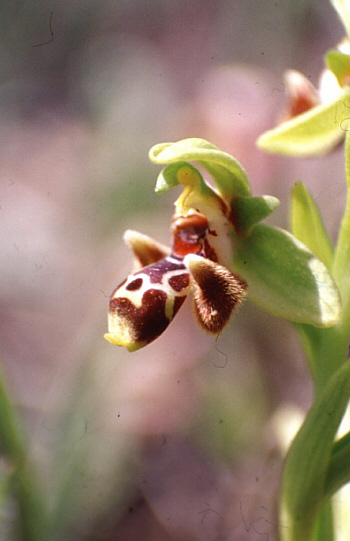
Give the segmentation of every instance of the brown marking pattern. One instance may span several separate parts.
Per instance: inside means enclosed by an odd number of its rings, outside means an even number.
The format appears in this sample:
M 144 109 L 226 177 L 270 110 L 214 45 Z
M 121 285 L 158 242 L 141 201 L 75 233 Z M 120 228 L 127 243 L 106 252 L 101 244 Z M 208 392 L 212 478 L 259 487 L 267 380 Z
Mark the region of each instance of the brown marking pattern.
M 174 291 L 179 292 L 188 287 L 190 283 L 190 278 L 188 273 L 184 273 L 184 274 L 172 276 L 169 278 L 168 282 Z
M 110 301 L 110 315 L 118 321 L 120 328 L 124 325 L 133 341 L 149 343 L 158 337 L 166 328 L 185 300 L 187 295 L 177 295 L 190 286 L 191 278 L 183 262 L 183 258 L 188 254 L 199 254 L 204 257 L 208 264 L 200 267 L 198 271 L 194 270 L 195 305 L 200 322 L 208 331 L 217 332 L 222 328 L 229 318 L 236 303 L 240 301 L 245 289 L 245 283 L 241 282 L 223 267 L 216 265 L 217 255 L 208 240 L 207 235 L 217 236 L 216 230 L 209 231 L 207 218 L 195 211 L 187 216 L 176 217 L 172 226 L 173 242 L 171 258 L 167 257 L 160 258 L 161 252 L 152 246 L 153 250 L 141 248 L 136 244 L 133 248 L 141 263 L 148 259 L 149 264 L 133 274 L 125 289 L 129 291 L 140 291 L 141 306 L 137 307 L 130 299 L 118 295 L 118 290 L 126 281 L 122 282 L 114 292 Z M 166 291 L 146 287 L 142 275 L 147 275 L 151 284 L 166 284 L 165 279 L 174 292 L 171 296 L 173 300 L 172 315 L 168 318 L 166 314 L 166 304 L 168 297 Z M 173 275 L 172 271 L 184 271 L 180 274 Z M 226 206 L 222 211 L 226 211 Z
M 139 290 L 142 286 L 143 282 L 143 279 L 141 278 L 137 278 L 131 282 L 126 286 L 126 290 L 131 291 Z
M 125 320 L 130 325 L 135 342 L 143 341 L 147 342 L 151 342 L 161 334 L 169 324 L 169 321 L 165 314 L 165 305 L 167 298 L 167 294 L 162 291 L 154 289 L 149 289 L 144 294 L 142 298 L 142 305 L 138 309 L 129 299 L 122 297 L 112 298 L 110 302 L 110 310 L 111 314 L 116 315 Z
M 163 283 L 163 276 L 169 271 L 185 269 L 183 262 L 180 259 L 178 263 L 171 262 L 167 257 L 157 262 L 144 268 L 135 274 L 136 277 L 138 273 L 139 274 L 146 274 L 149 278 L 151 283 Z

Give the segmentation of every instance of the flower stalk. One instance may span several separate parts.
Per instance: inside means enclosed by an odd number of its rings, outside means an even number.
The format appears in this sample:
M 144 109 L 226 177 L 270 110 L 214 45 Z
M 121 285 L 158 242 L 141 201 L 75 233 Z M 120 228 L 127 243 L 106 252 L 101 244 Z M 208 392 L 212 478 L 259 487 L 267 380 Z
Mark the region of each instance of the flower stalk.
M 337 433 L 346 411 L 350 395 L 350 364 L 348 349 L 350 330 L 350 145 L 349 125 L 350 115 L 350 52 L 349 47 L 350 17 L 349 4 L 344 0 L 331 0 L 345 27 L 348 37 L 338 48 L 327 53 L 326 58 L 327 69 L 322 78 L 330 83 L 329 88 L 333 93 L 326 101 L 314 104 L 308 109 L 259 137 L 258 145 L 265 150 L 293 156 L 316 155 L 333 149 L 341 140 L 345 139 L 345 174 L 347 189 L 347 197 L 336 246 L 333 250 L 316 204 L 304 186 L 300 183 L 293 189 L 291 211 L 291 225 L 293 233 L 309 247 L 326 265 L 331 272 L 339 290 L 342 307 L 341 315 L 335 325 L 327 329 L 302 324 L 297 326 L 298 331 L 314 381 L 315 397 L 313 404 L 287 455 L 283 477 L 281 499 L 282 541 L 327 541 L 335 539 L 335 530 L 333 524 L 331 498 L 337 490 L 350 481 L 350 431 L 337 440 Z

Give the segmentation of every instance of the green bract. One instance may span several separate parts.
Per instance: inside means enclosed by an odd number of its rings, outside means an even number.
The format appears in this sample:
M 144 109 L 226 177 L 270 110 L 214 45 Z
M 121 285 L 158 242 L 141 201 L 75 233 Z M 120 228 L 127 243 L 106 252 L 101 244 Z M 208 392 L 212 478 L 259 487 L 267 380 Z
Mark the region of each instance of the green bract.
M 178 142 L 157 145 L 150 150 L 150 159 L 157 163 L 171 163 L 159 175 L 155 191 L 161 192 L 180 183 L 191 187 L 191 200 L 202 207 L 214 212 L 217 207 L 217 195 L 205 182 L 197 169 L 186 161 L 190 159 L 199 162 L 212 176 L 232 223 L 231 237 L 234 254 L 230 269 L 239 273 L 248 283 L 248 297 L 273 314 L 295 322 L 324 327 L 330 327 L 340 318 L 341 306 L 338 290 L 331 275 L 324 265 L 307 247 L 286 231 L 258 223 L 273 211 L 279 201 L 271 196 L 251 197 L 249 182 L 240 164 L 229 155 L 203 139 L 186 139 Z M 182 194 L 178 200 L 177 207 L 185 198 Z
M 309 192 L 302 182 L 297 182 L 292 191 L 291 214 L 291 230 L 295 236 L 309 248 L 327 267 L 330 271 L 332 269 L 333 255 L 333 248 L 330 241 L 322 220 L 319 210 L 314 200 Z

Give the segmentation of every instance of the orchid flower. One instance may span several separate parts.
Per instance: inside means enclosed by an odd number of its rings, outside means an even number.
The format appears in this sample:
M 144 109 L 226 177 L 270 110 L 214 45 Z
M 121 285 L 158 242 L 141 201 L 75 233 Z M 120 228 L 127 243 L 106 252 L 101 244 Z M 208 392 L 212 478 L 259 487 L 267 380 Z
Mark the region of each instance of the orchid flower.
M 129 230 L 123 237 L 134 253 L 136 261 L 135 269 L 112 293 L 109 308 L 109 329 L 105 337 L 111 343 L 124 346 L 131 352 L 150 343 L 164 331 L 188 295 L 192 294 L 197 318 L 202 328 L 213 333 L 219 333 L 246 296 L 275 315 L 297 322 L 326 327 L 333 325 L 340 317 L 340 303 L 338 291 L 325 265 L 309 250 L 287 231 L 258 223 L 272 212 L 279 202 L 272 196 L 252 197 L 250 185 L 245 171 L 235 159 L 205 140 L 194 138 L 156 145 L 149 151 L 152 162 L 169 164 L 160 172 L 155 191 L 160 193 L 178 185 L 183 186 L 183 192 L 177 200 L 171 228 L 172 240 L 170 249 L 144 235 Z M 205 180 L 200 172 L 190 161 L 198 162 L 210 176 L 215 189 Z
M 316 90 L 307 78 L 300 73 L 289 69 L 285 74 L 285 86 L 289 95 L 289 103 L 279 125 L 261 135 L 256 143 L 260 148 L 269 152 L 293 156 L 311 156 L 331 151 L 344 139 L 345 133 L 349 130 L 350 112 L 350 13 L 347 0 L 331 0 L 345 27 L 347 35 L 337 47 L 327 52 L 325 59 L 326 67 L 321 74 L 319 88 Z

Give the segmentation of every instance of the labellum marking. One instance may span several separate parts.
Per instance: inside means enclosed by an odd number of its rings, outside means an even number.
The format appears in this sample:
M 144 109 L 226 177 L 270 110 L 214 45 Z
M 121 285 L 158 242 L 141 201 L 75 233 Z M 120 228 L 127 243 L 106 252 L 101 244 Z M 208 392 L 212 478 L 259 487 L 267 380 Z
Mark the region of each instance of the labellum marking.
M 129 283 L 126 287 L 126 288 L 128 291 L 132 291 L 140 289 L 143 283 L 143 282 L 142 278 L 137 278 L 137 279 Z
M 125 346 L 131 352 L 153 341 L 164 331 L 192 289 L 194 296 L 195 311 L 199 322 L 205 330 L 215 333 L 220 332 L 226 324 L 234 310 L 243 299 L 247 286 L 243 279 L 217 263 L 217 254 L 210 242 L 210 237 L 219 237 L 216 230 L 211 231 L 205 216 L 193 210 L 188 212 L 187 216 L 176 216 L 173 221 L 171 230 L 173 239 L 170 256 L 166 247 L 152 241 L 149 237 L 128 230 L 124 238 L 133 250 L 136 260 L 136 271 L 120 284 L 113 293 L 110 300 L 109 317 L 109 332 L 104 337 L 112 343 Z M 149 264 L 140 269 L 144 261 Z

